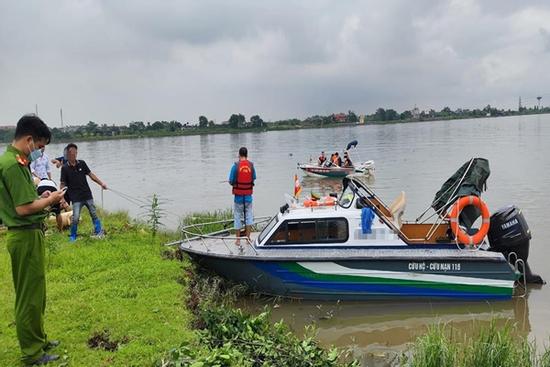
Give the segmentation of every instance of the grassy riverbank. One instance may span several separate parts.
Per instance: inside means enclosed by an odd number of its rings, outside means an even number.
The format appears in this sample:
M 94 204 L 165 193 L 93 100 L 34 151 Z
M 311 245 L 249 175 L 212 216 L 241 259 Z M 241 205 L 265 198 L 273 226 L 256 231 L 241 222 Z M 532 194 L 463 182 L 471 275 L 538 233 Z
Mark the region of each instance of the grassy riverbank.
M 84 235 L 74 244 L 69 244 L 66 234 L 49 231 L 47 235 L 47 256 L 48 260 L 47 285 L 46 331 L 51 339 L 59 339 L 62 343 L 56 351 L 64 360 L 58 365 L 83 366 L 148 366 L 160 359 L 167 350 L 196 337 L 189 326 L 192 316 L 185 306 L 186 284 L 182 281 L 184 262 L 162 260 L 160 242 L 169 239 L 161 235 L 152 243 L 151 235 L 145 227 L 131 222 L 126 214 L 117 213 L 103 217 L 108 237 L 104 240 L 92 240 L 86 234 L 92 231 L 86 213 L 80 231 Z M 14 295 L 9 257 L 6 247 L 4 233 L 0 235 L 0 366 L 18 366 L 19 352 L 14 324 Z M 119 344 L 117 351 L 107 351 L 100 346 L 109 346 L 101 340 L 106 339 Z M 99 344 L 100 348 L 91 348 L 89 344 Z
M 155 239 L 145 225 L 134 223 L 125 213 L 101 214 L 108 236 L 102 240 L 93 239 L 88 235 L 92 229 L 86 214 L 79 231 L 82 235 L 75 244 L 69 243 L 66 235 L 50 229 L 46 236 L 48 300 L 46 314 L 46 330 L 50 338 L 60 340 L 62 345 L 53 352 L 61 355 L 62 360 L 53 366 L 240 366 L 274 366 L 281 365 L 326 367 L 353 366 L 354 362 L 345 362 L 340 351 L 321 348 L 312 335 L 303 339 L 296 337 L 284 323 L 272 324 L 267 312 L 260 315 L 249 315 L 233 306 L 240 287 L 229 287 L 217 277 L 195 271 L 189 261 L 176 251 L 168 251 L 162 244 L 174 239 L 173 235 L 159 233 Z M 14 297 L 9 258 L 5 241 L 5 232 L 0 233 L 0 366 L 18 366 L 20 354 L 15 331 L 13 311 Z M 230 215 L 227 211 L 190 215 L 183 221 L 187 224 L 217 219 Z M 212 230 L 223 228 L 217 224 Z

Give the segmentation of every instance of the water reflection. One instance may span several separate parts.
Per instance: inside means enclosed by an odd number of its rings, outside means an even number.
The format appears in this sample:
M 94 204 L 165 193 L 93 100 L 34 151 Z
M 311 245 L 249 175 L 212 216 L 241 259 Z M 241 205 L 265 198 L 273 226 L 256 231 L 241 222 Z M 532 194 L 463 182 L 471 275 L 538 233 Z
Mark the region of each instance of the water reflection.
M 531 330 L 527 297 L 501 302 L 468 302 L 446 301 L 418 302 L 387 302 L 379 301 L 334 303 L 261 298 L 248 298 L 241 300 L 240 306 L 253 312 L 260 312 L 266 304 L 272 307 L 272 320 L 277 321 L 283 319 L 290 324 L 297 333 L 302 333 L 306 325 L 315 324 L 319 339 L 325 345 L 332 345 L 343 348 L 351 348 L 356 358 L 360 359 L 367 366 L 385 366 L 407 349 L 409 344 L 425 332 L 430 325 L 444 324 L 453 329 L 453 335 L 458 338 L 476 336 L 482 328 L 488 327 L 494 321 L 499 328 L 511 322 L 517 335 L 528 336 Z

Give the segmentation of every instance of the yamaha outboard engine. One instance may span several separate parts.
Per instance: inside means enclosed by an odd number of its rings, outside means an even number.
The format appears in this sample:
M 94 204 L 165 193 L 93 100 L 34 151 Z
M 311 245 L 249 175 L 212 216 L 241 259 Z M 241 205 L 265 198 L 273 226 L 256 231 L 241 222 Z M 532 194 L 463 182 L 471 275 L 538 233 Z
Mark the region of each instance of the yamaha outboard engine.
M 488 233 L 488 237 L 491 251 L 501 252 L 507 258 L 510 253 L 514 252 L 518 259 L 522 259 L 525 264 L 526 281 L 529 283 L 544 284 L 544 282 L 540 276 L 532 273 L 527 261 L 529 253 L 529 246 L 531 237 L 531 233 L 522 212 L 516 206 L 512 205 L 500 209 L 493 214 L 490 219 L 490 228 Z

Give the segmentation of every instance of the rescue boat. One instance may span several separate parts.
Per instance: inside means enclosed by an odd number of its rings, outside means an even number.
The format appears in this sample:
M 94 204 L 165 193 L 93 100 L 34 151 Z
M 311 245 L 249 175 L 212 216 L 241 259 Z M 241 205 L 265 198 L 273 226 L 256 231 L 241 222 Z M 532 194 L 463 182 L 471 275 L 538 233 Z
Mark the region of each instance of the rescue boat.
M 342 178 L 346 176 L 351 174 L 366 175 L 371 175 L 374 173 L 375 167 L 374 161 L 370 160 L 361 163 L 352 167 L 346 167 L 332 166 L 320 165 L 314 162 L 304 163 L 298 163 L 298 167 L 305 175 L 313 177 L 321 177 Z
M 298 163 L 298 168 L 306 175 L 312 177 L 344 178 L 345 177 L 352 174 L 373 176 L 375 168 L 375 165 L 373 160 L 364 161 L 358 164 L 354 164 L 351 166 L 339 166 L 330 162 L 328 160 L 320 164 L 316 160 L 315 162 L 311 157 L 309 163 Z M 343 151 L 352 156 L 352 149 L 356 148 L 358 143 L 356 139 L 349 143 Z
M 406 205 L 405 193 L 401 193 L 391 205 L 386 205 L 366 183 L 356 176 L 344 177 L 342 194 L 333 200 L 323 198 L 323 205 L 313 205 L 291 201 L 282 206 L 277 214 L 260 225 L 264 229 L 254 233 L 249 242 L 236 246 L 234 237 L 221 232 L 204 235 L 188 227 L 183 228 L 184 240 L 173 243 L 190 256 L 192 260 L 228 279 L 247 285 L 250 291 L 269 295 L 303 299 L 328 300 L 360 300 L 401 298 L 410 299 L 424 298 L 435 299 L 504 300 L 523 293 L 528 281 L 543 282 L 539 277 L 531 273 L 527 263 L 530 233 L 522 213 L 515 207 L 508 207 L 498 211 L 489 217 L 479 197 L 488 174 L 488 161 L 476 157 L 458 171 L 459 179 L 447 181 L 431 205 L 437 218 L 431 223 L 423 221 L 421 216 L 415 221 L 402 220 Z M 483 226 L 478 231 L 462 218 L 480 210 L 483 212 Z M 486 162 L 487 172 L 482 171 Z

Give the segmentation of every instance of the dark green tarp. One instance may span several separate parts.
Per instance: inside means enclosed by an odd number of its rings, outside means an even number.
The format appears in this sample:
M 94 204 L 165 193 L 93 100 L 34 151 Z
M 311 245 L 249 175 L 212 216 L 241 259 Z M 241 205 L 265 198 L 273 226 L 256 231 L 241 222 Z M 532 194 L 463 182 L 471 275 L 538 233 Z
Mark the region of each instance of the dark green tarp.
M 478 196 L 486 189 L 486 181 L 490 174 L 489 163 L 487 159 L 481 158 L 474 158 L 465 163 L 447 180 L 436 194 L 431 206 L 437 212 L 444 208 L 443 213 L 455 202 L 458 197 L 473 195 Z M 448 202 L 450 198 L 454 199 Z

